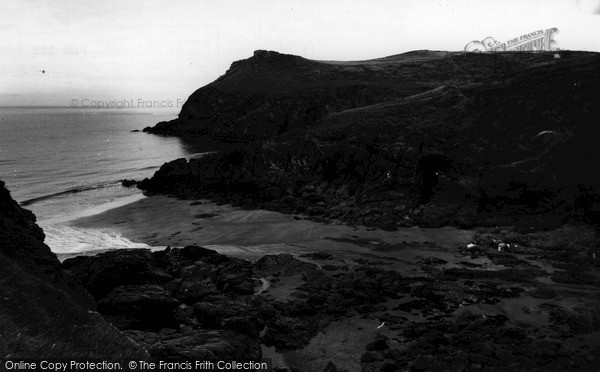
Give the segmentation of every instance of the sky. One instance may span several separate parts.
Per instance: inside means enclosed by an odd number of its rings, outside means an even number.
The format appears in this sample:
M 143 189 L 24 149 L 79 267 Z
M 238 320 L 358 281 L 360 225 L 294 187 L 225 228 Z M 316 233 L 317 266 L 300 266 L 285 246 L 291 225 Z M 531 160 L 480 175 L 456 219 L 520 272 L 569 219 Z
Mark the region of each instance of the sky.
M 90 105 L 94 102 L 127 101 L 136 104 L 141 100 L 169 102 L 176 106 L 196 90 L 224 74 L 233 61 L 248 58 L 258 49 L 272 50 L 318 60 L 362 60 L 387 56 L 419 49 L 460 51 L 469 42 L 491 36 L 501 42 L 541 29 L 556 27 L 560 31 L 553 36 L 559 49 L 600 51 L 600 0 L 323 0 L 261 0 L 127 1 L 65 0 L 59 1 L 1 0 L 0 8 L 0 106 L 54 105 L 69 106 L 73 100 Z

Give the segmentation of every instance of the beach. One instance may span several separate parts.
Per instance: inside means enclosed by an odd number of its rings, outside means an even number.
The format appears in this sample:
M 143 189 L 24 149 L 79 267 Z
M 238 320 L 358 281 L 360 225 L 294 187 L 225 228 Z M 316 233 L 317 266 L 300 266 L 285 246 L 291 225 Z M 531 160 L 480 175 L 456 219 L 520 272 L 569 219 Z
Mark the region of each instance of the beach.
M 263 210 L 246 210 L 226 205 L 218 205 L 206 200 L 196 201 L 182 200 L 166 196 L 152 196 L 96 214 L 75 219 L 66 223 L 77 228 L 92 229 L 109 229 L 134 242 L 156 247 L 198 245 L 216 250 L 223 254 L 253 260 L 268 254 L 288 253 L 298 255 L 313 252 L 329 252 L 341 259 L 351 259 L 357 255 L 376 256 L 390 256 L 410 260 L 410 247 L 435 246 L 438 253 L 445 254 L 469 243 L 475 231 L 447 227 L 438 229 L 413 227 L 402 228 L 392 232 L 358 226 L 354 227 L 340 224 L 327 224 L 314 222 L 301 215 L 289 215 Z M 378 249 L 384 246 L 396 246 L 391 251 Z

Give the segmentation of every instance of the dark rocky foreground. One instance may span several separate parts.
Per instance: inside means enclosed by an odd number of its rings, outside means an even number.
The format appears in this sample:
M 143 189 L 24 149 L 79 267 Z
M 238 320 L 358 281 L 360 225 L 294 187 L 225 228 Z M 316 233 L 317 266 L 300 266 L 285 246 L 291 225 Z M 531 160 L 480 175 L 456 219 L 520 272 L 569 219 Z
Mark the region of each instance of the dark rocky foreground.
M 384 323 L 380 328 L 350 330 L 363 341 L 355 364 L 340 365 L 339 355 L 325 353 L 311 356 L 305 364 L 290 358 L 288 369 L 301 371 L 326 370 L 398 371 L 403 370 L 539 370 L 593 370 L 600 367 L 600 260 L 590 258 L 594 252 L 581 250 L 595 235 L 575 229 L 554 232 L 558 235 L 581 236 L 571 245 L 552 245 L 557 236 L 499 231 L 482 232 L 470 247 L 456 247 L 456 261 L 451 262 L 437 257 L 435 247 L 424 245 L 422 257 L 413 263 L 415 270 L 401 272 L 394 268 L 394 261 L 359 258 L 351 262 L 341 262 L 330 254 L 317 252 L 298 258 L 283 254 L 266 256 L 254 262 L 228 257 L 211 250 L 196 246 L 153 252 L 146 250 L 122 250 L 66 260 L 62 266 L 93 295 L 103 316 L 145 348 L 153 358 L 172 361 L 198 359 L 261 360 L 261 344 L 275 347 L 280 353 L 305 355 L 313 340 L 331 335 L 331 344 L 343 345 L 345 341 L 330 328 L 336 321 L 350 326 L 361 321 Z M 404 247 L 379 245 L 376 249 L 392 251 Z
M 188 161 L 181 159 L 165 164 L 152 178 L 139 183 L 139 187 L 151 193 L 163 193 L 192 198 L 205 197 L 251 208 L 263 208 L 289 213 L 304 213 L 319 221 L 339 221 L 393 230 L 400 226 L 519 226 L 525 229 L 548 229 L 567 223 L 599 223 L 600 180 L 592 159 L 600 158 L 597 119 L 600 115 L 600 56 L 590 52 L 476 54 L 420 51 L 364 62 L 321 62 L 270 52 L 258 52 L 252 58 L 234 63 L 225 75 L 194 93 L 184 105 L 178 119 L 146 130 L 152 133 L 182 136 L 193 142 L 193 137 L 203 134 L 228 139 L 228 134 L 249 143 L 234 150 L 214 153 Z
M 267 255 L 254 262 L 228 257 L 198 246 L 152 252 L 145 250 L 122 250 L 66 260 L 62 265 L 42 242 L 43 235 L 31 213 L 19 207 L 3 188 L 1 222 L 2 254 L 0 321 L 2 355 L 16 357 L 93 357 L 185 361 L 193 359 L 260 360 L 267 345 L 284 355 L 288 370 L 308 371 L 483 370 L 594 370 L 600 368 L 600 279 L 596 231 L 571 225 L 554 231 L 522 233 L 514 229 L 481 230 L 472 244 L 447 251 L 431 243 L 381 244 L 377 242 L 355 242 L 373 253 L 343 261 L 329 253 L 313 252 L 297 258 L 289 255 Z M 392 252 L 419 251 L 419 256 L 409 262 L 393 257 Z M 350 349 L 352 353 L 342 354 L 333 351 Z M 89 311 L 95 307 L 102 316 Z M 350 337 L 359 345 L 353 348 Z

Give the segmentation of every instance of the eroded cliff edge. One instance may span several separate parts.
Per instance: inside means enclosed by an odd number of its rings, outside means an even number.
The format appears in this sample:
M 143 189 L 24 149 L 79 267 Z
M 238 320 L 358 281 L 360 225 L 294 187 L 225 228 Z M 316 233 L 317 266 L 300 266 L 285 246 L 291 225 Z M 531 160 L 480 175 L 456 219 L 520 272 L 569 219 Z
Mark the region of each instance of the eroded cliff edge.
M 0 269 L 0 358 L 63 358 L 68 357 L 91 358 L 145 358 L 147 353 L 95 313 L 95 302 L 91 295 L 80 285 L 76 283 L 71 275 L 63 270 L 56 256 L 44 242 L 44 233 L 37 224 L 33 213 L 20 207 L 12 198 L 4 183 L 0 181 Z
M 420 51 L 364 62 L 321 62 L 270 52 L 258 52 L 249 59 L 235 63 L 227 74 L 191 95 L 176 121 L 158 126 L 150 132 L 186 136 L 202 133 L 218 137 L 231 130 L 251 143 L 232 151 L 216 153 L 188 161 L 181 159 L 166 164 L 151 178 L 139 186 L 147 191 L 190 197 L 206 197 L 248 207 L 306 214 L 317 220 L 334 221 L 390 229 L 400 226 L 481 226 L 518 225 L 524 228 L 551 228 L 566 223 L 597 223 L 600 210 L 600 177 L 594 168 L 594 159 L 600 158 L 599 141 L 600 57 L 592 52 L 474 54 Z M 292 126 L 284 116 L 299 117 L 295 111 L 312 105 L 323 108 L 316 110 L 319 114 Z M 298 101 L 287 101 L 287 97 L 304 97 Z M 257 96 L 269 98 L 267 103 Z

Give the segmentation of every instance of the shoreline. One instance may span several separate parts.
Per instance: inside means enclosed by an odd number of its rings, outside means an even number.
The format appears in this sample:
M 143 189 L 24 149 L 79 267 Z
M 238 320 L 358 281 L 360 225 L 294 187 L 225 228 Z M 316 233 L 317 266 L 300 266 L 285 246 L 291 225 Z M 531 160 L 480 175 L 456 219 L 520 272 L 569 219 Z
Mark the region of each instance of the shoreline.
M 79 219 L 103 213 L 107 211 L 127 205 L 143 199 L 147 197 L 141 192 L 121 197 L 115 200 L 100 204 L 86 209 L 62 216 L 42 219 L 37 222 L 48 225 L 51 224 L 66 224 Z
M 92 216 L 142 200 L 147 197 L 140 192 L 135 194 L 118 198 L 114 200 L 72 213 L 55 217 L 40 219 L 37 224 L 44 230 L 45 237 L 44 241 L 58 257 L 60 261 L 80 255 L 91 255 L 115 249 L 140 248 L 152 248 L 146 244 L 131 241 L 112 229 L 108 228 L 89 229 L 73 227 L 71 221 Z
M 401 245 L 405 246 L 431 244 L 445 251 L 453 250 L 457 245 L 466 245 L 476 232 L 469 230 L 461 230 L 449 227 L 439 228 L 424 228 L 412 227 L 402 228 L 397 231 L 386 231 L 362 227 L 353 227 L 345 225 L 318 223 L 297 215 L 289 215 L 263 210 L 247 210 L 227 205 L 218 205 L 207 200 L 193 201 L 158 195 L 140 199 L 96 214 L 70 219 L 67 226 L 85 229 L 108 229 L 135 243 L 144 243 L 151 247 L 198 245 L 213 249 L 223 254 L 254 260 L 267 254 L 325 252 L 334 254 L 342 259 L 352 259 L 357 255 L 380 255 L 372 249 L 384 245 Z

